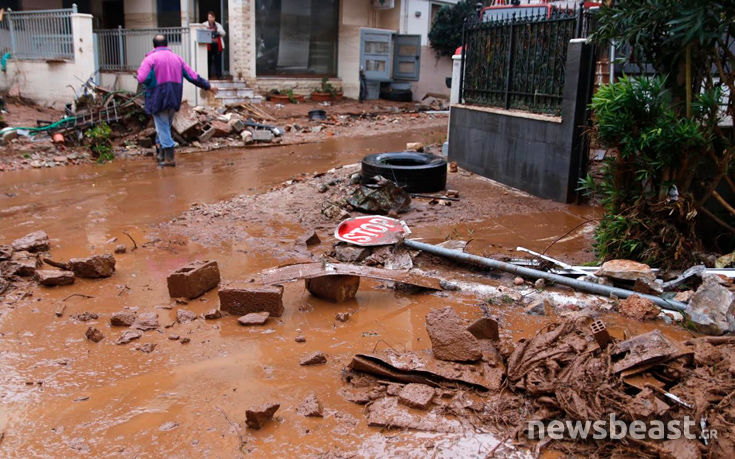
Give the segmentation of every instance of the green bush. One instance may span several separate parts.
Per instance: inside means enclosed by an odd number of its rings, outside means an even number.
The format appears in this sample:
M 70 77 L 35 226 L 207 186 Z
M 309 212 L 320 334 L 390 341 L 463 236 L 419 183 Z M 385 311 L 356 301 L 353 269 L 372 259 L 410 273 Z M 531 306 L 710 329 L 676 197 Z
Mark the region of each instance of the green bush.
M 453 5 L 447 5 L 442 7 L 438 12 L 433 22 L 428 37 L 431 45 L 439 56 L 452 56 L 458 47 L 462 45 L 462 30 L 464 21 L 467 17 L 475 14 L 475 3 L 467 0 L 463 0 Z
M 105 122 L 85 130 L 85 136 L 89 142 L 89 147 L 92 154 L 100 163 L 110 161 L 114 159 L 114 154 L 112 151 L 112 143 L 110 139 L 111 135 L 111 129 Z
M 689 119 L 676 114 L 672 107 L 671 96 L 663 77 L 624 78 L 616 83 L 600 87 L 592 100 L 591 107 L 594 113 L 594 126 L 600 145 L 616 150 L 616 154 L 605 160 L 602 179 L 596 186 L 590 178 L 581 181 L 581 189 L 598 198 L 606 211 L 595 233 L 595 248 L 600 259 L 630 258 L 665 267 L 686 266 L 693 262 L 693 253 L 703 247 L 695 231 L 697 212 L 693 188 L 699 185 L 698 177 L 707 164 L 706 155 L 712 148 L 712 136 L 707 126 L 696 119 Z M 700 98 L 700 103 L 706 106 L 706 95 Z

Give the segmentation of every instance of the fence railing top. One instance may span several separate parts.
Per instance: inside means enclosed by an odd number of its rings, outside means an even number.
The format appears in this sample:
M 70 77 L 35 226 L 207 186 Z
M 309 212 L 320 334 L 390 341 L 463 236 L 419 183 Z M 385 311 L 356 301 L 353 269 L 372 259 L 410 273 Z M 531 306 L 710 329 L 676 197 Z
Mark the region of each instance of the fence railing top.
M 22 11 L 17 11 L 7 10 L 5 14 L 12 17 L 17 16 L 35 16 L 68 14 L 69 15 L 77 13 L 77 8 L 67 8 L 65 9 L 48 9 L 44 10 Z
M 155 28 L 125 28 L 103 29 L 95 29 L 94 31 L 97 33 L 113 33 L 117 34 L 121 31 L 127 33 L 127 32 L 144 33 L 159 33 L 188 31 L 190 29 L 187 27 L 159 27 Z

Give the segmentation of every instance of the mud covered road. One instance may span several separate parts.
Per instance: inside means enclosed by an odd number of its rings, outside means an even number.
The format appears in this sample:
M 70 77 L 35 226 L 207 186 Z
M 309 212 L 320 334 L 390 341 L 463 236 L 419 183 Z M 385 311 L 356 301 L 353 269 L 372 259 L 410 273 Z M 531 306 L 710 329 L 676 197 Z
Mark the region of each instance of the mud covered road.
M 4 294 L 0 308 L 0 457 L 68 457 L 79 456 L 156 457 L 313 456 L 426 457 L 483 457 L 499 443 L 492 434 L 461 433 L 445 434 L 382 430 L 368 427 L 361 407 L 340 397 L 343 370 L 354 354 L 384 349 L 421 350 L 430 348 L 424 320 L 430 309 L 450 305 L 465 319 L 478 318 L 484 298 L 469 294 L 397 292 L 376 281 L 364 281 L 355 300 L 336 305 L 311 297 L 300 282 L 285 285 L 285 314 L 262 327 L 241 327 L 234 317 L 178 323 L 175 315 L 180 308 L 201 314 L 218 306 L 217 290 L 182 305 L 168 297 L 165 280 L 170 272 L 194 259 L 217 259 L 224 280 L 247 280 L 262 269 L 306 259 L 310 254 L 294 242 L 315 224 L 322 240 L 316 251 L 330 250 L 330 223 L 295 217 L 279 188 L 301 196 L 306 214 L 319 194 L 284 184 L 295 177 L 357 162 L 364 154 L 402 149 L 407 141 L 430 141 L 443 133 L 444 127 L 417 133 L 330 140 L 318 144 L 181 155 L 178 168 L 154 169 L 152 161 L 117 161 L 107 164 L 4 173 L 0 189 L 0 244 L 41 228 L 50 235 L 52 256 L 59 259 L 109 252 L 118 244 L 127 244 L 128 253 L 116 255 L 118 268 L 112 278 L 101 280 L 80 279 L 72 286 L 49 288 L 30 286 Z M 450 176 L 450 183 L 471 207 L 456 206 L 438 210 L 417 199 L 407 219 L 417 236 L 434 243 L 448 238 L 473 240 L 477 253 L 510 253 L 517 244 L 539 251 L 559 239 L 550 254 L 577 262 L 589 261 L 589 232 L 583 229 L 563 238 L 564 234 L 596 216 L 594 209 L 545 202 L 504 188 L 465 173 Z M 122 330 L 109 327 L 110 314 L 123 309 L 157 313 L 160 326 L 129 345 L 114 345 Z M 499 305 L 491 307 L 500 320 L 502 336 L 517 338 L 532 336 L 548 319 Z M 265 401 L 281 403 L 275 421 L 257 432 L 245 428 L 245 409 Z M 613 316 L 607 326 L 615 336 L 647 331 L 652 325 Z M 324 406 L 324 418 L 298 416 L 296 407 L 313 391 Z M 299 366 L 300 357 L 315 350 L 326 353 L 327 365 Z M 105 336 L 98 344 L 85 339 L 85 331 L 91 324 Z M 524 457 L 530 453 L 504 445 L 497 450 L 507 457 Z M 494 279 L 465 269 L 464 277 L 492 285 Z M 679 339 L 688 336 L 683 330 L 664 326 L 664 335 Z M 347 323 L 334 320 L 340 311 L 352 314 Z M 96 313 L 97 319 L 82 322 L 79 313 Z M 151 353 L 139 350 L 144 344 L 156 344 Z M 247 207 L 250 200 L 263 201 L 262 207 Z M 449 277 L 456 267 L 443 268 Z M 294 341 L 300 333 L 307 341 Z

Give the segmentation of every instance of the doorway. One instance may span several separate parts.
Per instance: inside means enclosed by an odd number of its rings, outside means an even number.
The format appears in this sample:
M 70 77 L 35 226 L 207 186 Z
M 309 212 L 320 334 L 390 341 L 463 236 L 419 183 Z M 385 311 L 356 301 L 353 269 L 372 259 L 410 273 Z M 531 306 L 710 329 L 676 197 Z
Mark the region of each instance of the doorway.
M 230 34 L 228 8 L 228 0 L 197 0 L 197 21 L 200 23 L 207 21 L 207 14 L 210 10 L 215 13 L 216 21 L 220 23 L 225 30 L 226 34 L 223 40 L 225 50 L 222 54 L 221 71 L 223 78 L 228 79 L 230 78 L 229 68 L 230 66 L 229 38 Z

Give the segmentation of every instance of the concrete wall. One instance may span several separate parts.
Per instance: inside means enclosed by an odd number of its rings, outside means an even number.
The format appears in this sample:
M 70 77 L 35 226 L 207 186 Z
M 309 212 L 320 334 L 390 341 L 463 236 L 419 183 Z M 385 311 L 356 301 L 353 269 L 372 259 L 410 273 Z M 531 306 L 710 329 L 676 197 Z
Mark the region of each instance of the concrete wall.
M 589 45 L 573 40 L 569 45 L 561 117 L 551 117 L 516 111 L 511 112 L 496 108 L 459 105 L 452 106 L 450 115 L 449 158 L 468 170 L 539 196 L 562 202 L 571 202 L 576 196 L 574 189 L 585 165 L 586 147 L 582 131 L 589 88 L 592 80 L 590 61 L 592 57 Z
M 230 72 L 234 80 L 247 82 L 252 85 L 256 77 L 256 62 L 255 50 L 256 46 L 255 25 L 255 0 L 228 0 L 229 28 L 228 32 L 230 45 L 226 50 L 230 57 Z
M 452 63 L 451 58 L 444 56 L 438 57 L 433 49 L 428 46 L 422 46 L 421 51 L 420 80 L 412 84 L 414 100 L 421 100 L 428 94 L 449 97 L 450 89 L 446 85 L 446 77 L 452 77 Z
M 405 8 L 402 15 L 403 19 L 401 25 L 400 32 L 407 34 L 419 34 L 422 38 L 422 46 L 429 46 L 428 35 L 431 25 L 431 15 L 432 5 L 444 5 L 455 4 L 459 0 L 407 0 Z
M 27 97 L 41 104 L 61 108 L 67 103 L 72 102 L 74 98 L 74 93 L 69 85 L 76 89 L 93 74 L 95 70 L 93 40 L 92 42 L 92 16 L 85 14 L 71 15 L 72 31 L 72 37 L 74 45 L 74 60 L 63 62 L 47 62 L 43 60 L 23 60 L 9 59 L 6 72 L 0 73 L 0 88 L 12 94 Z

